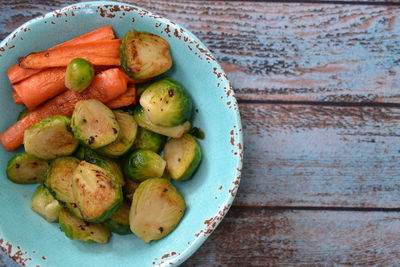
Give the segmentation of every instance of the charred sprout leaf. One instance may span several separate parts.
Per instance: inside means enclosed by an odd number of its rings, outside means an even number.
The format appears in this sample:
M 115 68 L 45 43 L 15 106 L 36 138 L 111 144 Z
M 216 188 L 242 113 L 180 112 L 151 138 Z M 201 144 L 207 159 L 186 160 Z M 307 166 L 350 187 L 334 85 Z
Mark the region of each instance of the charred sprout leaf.
M 76 150 L 78 143 L 74 136 L 70 131 L 70 118 L 65 116 L 57 115 L 45 119 L 35 124 L 25 131 L 24 136 L 24 146 L 27 153 L 43 159 L 53 159 L 60 156 L 66 156 L 72 154 Z
M 170 78 L 165 78 L 150 85 L 142 94 L 140 98 L 140 104 L 143 108 L 148 118 L 153 124 L 161 126 L 170 127 L 177 126 L 190 119 L 193 107 L 191 98 L 182 85 L 176 81 Z
M 144 110 L 141 106 L 137 105 L 134 110 L 133 113 L 134 118 L 139 126 L 144 128 L 150 131 L 166 136 L 174 138 L 178 138 L 182 136 L 182 135 L 190 130 L 191 126 L 190 122 L 188 121 L 187 121 L 180 125 L 172 127 L 159 126 L 154 124 L 148 119 L 146 114 L 145 114 Z
M 136 138 L 134 143 L 133 144 L 132 149 L 141 149 L 150 150 L 154 152 L 159 153 L 163 148 L 166 142 L 166 136 L 147 130 L 141 127 L 138 127 L 138 130 Z
M 61 230 L 65 233 L 67 237 L 71 239 L 78 240 L 86 242 L 107 243 L 111 234 L 107 227 L 101 224 L 90 223 L 76 217 L 66 209 L 63 209 L 59 215 L 59 221 Z
M 112 143 L 106 146 L 101 148 L 98 150 L 100 153 L 110 157 L 118 157 L 126 153 L 131 147 L 135 140 L 137 133 L 137 124 L 132 115 L 122 111 L 117 110 L 113 112 L 120 127 L 120 132 L 116 140 Z
M 133 180 L 142 181 L 146 179 L 155 177 L 159 177 L 163 174 L 166 164 L 166 162 L 156 153 L 152 151 L 148 150 L 137 150 L 129 154 L 125 161 L 123 165 L 123 171 L 126 177 Z
M 78 159 L 83 160 L 88 162 L 99 166 L 106 169 L 113 174 L 113 178 L 115 178 L 115 182 L 120 185 L 122 186 L 126 183 L 125 182 L 123 175 L 122 170 L 119 163 L 112 159 L 107 158 L 98 154 L 93 150 L 87 147 L 83 146 L 80 146 L 75 155 Z
M 147 243 L 153 240 L 158 240 L 169 234 L 179 223 L 185 211 L 186 206 L 183 197 L 169 181 L 161 178 L 153 178 L 142 182 L 136 191 L 133 197 L 129 218 L 131 230 L 146 243 Z
M 203 139 L 205 138 L 205 134 L 204 131 L 201 131 L 203 130 L 197 127 L 193 127 L 189 132 L 189 134 L 190 134 L 199 139 Z
M 115 182 L 115 179 L 111 173 L 105 169 L 85 161 L 82 161 L 75 170 L 73 176 L 72 190 L 78 207 L 84 220 L 92 222 L 103 222 L 112 216 L 119 208 L 122 203 L 123 198 L 121 185 Z
M 140 183 L 141 182 L 134 181 L 130 179 L 126 179 L 125 184 L 123 187 L 123 193 L 126 198 L 130 201 L 132 201 L 132 198 L 135 191 L 138 187 Z
M 18 121 L 24 118 L 29 114 L 29 110 L 28 108 L 24 108 L 19 114 L 17 119 Z
M 49 166 L 48 162 L 35 156 L 25 153 L 21 153 L 23 154 L 18 154 L 11 158 L 7 166 L 7 171 L 6 171 L 8 179 L 15 183 L 22 184 L 30 184 L 43 182 L 46 177 L 47 169 L 48 171 Z
M 37 187 L 37 188 L 32 197 L 31 202 L 31 209 L 41 216 L 42 217 L 49 222 L 54 222 L 58 221 L 59 213 L 61 211 L 62 207 L 59 203 L 52 195 L 48 190 L 43 184 L 42 184 Z
M 131 234 L 130 226 L 129 221 L 130 206 L 127 202 L 123 202 L 123 203 L 118 211 L 108 220 L 104 223 L 112 232 L 122 235 Z
M 202 155 L 201 150 L 199 145 L 194 137 L 188 134 L 184 134 L 181 138 L 175 139 L 173 138 L 169 140 L 165 146 L 164 153 L 164 157 L 167 162 L 167 170 L 170 175 L 172 179 L 179 180 L 186 180 L 192 177 L 192 176 L 198 167 L 201 161 Z
M 160 37 L 151 33 L 134 31 L 129 31 L 125 36 L 122 41 L 120 49 L 121 65 L 124 70 L 131 78 L 138 79 L 147 79 L 162 74 L 171 68 L 172 64 L 172 60 L 169 49 L 169 45 L 167 41 Z
M 91 83 L 94 77 L 95 71 L 91 63 L 85 59 L 79 58 L 74 58 L 67 66 L 65 77 L 65 86 L 71 90 L 80 92 L 86 89 Z
M 80 143 L 94 149 L 100 148 L 112 143 L 117 139 L 120 131 L 120 127 L 113 112 L 109 108 L 99 101 L 94 99 L 92 99 L 79 101 L 76 105 L 72 117 L 71 125 L 73 133 Z
M 45 183 L 46 186 L 57 200 L 59 200 L 62 204 L 65 207 L 77 217 L 82 218 L 80 211 L 75 203 L 76 202 L 72 191 L 72 184 L 73 174 L 80 162 L 77 158 L 71 157 L 63 157 L 53 160 L 50 166 Z

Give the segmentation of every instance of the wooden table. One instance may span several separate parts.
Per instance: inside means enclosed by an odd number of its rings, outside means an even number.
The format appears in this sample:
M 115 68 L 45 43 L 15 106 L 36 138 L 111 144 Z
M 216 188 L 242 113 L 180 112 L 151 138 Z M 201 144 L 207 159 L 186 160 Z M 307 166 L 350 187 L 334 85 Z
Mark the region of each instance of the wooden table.
M 261 1 L 153 1 L 139 0 L 131 2 L 167 17 L 193 31 L 212 51 L 223 67 L 232 83 L 239 101 L 244 130 L 245 152 L 242 182 L 233 206 L 221 224 L 206 242 L 184 265 L 189 266 L 308 265 L 400 265 L 400 16 L 400 6 L 386 1 L 329 1 L 306 3 L 288 3 Z M 52 10 L 76 2 L 71 0 L 41 1 L 0 1 L 0 39 L 4 37 L 23 22 Z M 4 256 L 0 256 L 0 265 L 15 266 Z

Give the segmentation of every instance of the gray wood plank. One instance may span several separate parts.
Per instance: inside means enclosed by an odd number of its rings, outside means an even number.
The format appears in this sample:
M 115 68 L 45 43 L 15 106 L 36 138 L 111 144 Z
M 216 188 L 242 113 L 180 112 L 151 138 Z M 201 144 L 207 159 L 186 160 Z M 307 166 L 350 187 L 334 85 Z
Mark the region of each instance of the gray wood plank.
M 370 212 L 326 211 L 308 211 L 276 210 L 232 208 L 222 223 L 198 251 L 183 266 L 304 266 L 400 266 L 400 220 L 399 213 Z
M 289 3 L 201 1 L 180 0 L 172 2 L 168 1 L 151 1 L 139 0 L 130 2 L 151 10 L 181 24 L 194 32 L 215 54 L 227 73 L 240 99 L 275 100 L 363 102 L 367 101 L 400 103 L 399 71 L 400 49 L 400 6 L 338 5 L 329 4 Z M 71 0 L 37 1 L 12 1 L 0 2 L 0 37 L 3 37 L 23 22 L 46 12 L 75 2 Z
M 348 207 L 395 208 L 400 207 L 400 144 L 400 109 L 381 107 L 345 107 L 302 105 L 248 104 L 240 104 L 244 135 L 244 162 L 243 173 L 235 205 L 242 206 L 279 206 Z

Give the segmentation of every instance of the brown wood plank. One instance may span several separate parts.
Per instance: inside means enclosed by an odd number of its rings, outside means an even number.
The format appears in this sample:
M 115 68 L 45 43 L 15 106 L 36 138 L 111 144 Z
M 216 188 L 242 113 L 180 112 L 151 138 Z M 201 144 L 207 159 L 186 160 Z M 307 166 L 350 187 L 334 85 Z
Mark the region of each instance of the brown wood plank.
M 323 211 L 304 211 L 252 209 L 232 208 L 222 223 L 199 250 L 183 266 L 335 266 L 339 265 L 352 266 L 400 266 L 400 219 L 397 213 L 373 212 Z
M 235 205 L 242 206 L 291 206 L 395 208 L 400 207 L 400 182 L 399 178 L 400 168 L 400 109 L 383 107 L 346 107 L 297 105 L 250 104 L 240 104 L 244 135 L 244 162 L 243 173 Z
M 195 1 L 185 0 L 171 1 L 150 1 L 140 0 L 131 2 L 165 16 L 181 24 L 194 32 L 214 53 L 225 69 L 240 99 L 247 99 L 317 101 L 353 101 L 400 102 L 400 71 L 399 67 L 400 53 L 400 7 L 388 6 L 348 5 L 251 2 Z M 39 1 L 12 1 L 0 2 L 0 36 L 4 36 L 26 20 L 52 10 L 76 2 L 71 0 Z

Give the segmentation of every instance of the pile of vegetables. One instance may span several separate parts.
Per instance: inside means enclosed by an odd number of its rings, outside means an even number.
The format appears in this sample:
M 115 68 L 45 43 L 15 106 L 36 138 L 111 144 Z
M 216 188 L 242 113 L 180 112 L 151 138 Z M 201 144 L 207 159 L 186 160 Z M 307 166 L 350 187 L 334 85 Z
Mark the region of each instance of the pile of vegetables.
M 29 54 L 8 70 L 7 74 L 13 86 L 13 97 L 16 104 L 24 104 L 27 108 L 21 112 L 16 123 L 0 135 L 3 147 L 10 151 L 23 144 L 26 152 L 16 155 L 10 159 L 6 170 L 8 179 L 19 184 L 39 184 L 31 199 L 31 209 L 50 222 L 59 222 L 60 228 L 69 238 L 89 242 L 107 243 L 112 232 L 119 234 L 134 234 L 146 242 L 160 239 L 169 234 L 178 225 L 186 209 L 185 200 L 171 182 L 190 179 L 198 167 L 202 157 L 201 149 L 195 137 L 188 133 L 193 130 L 190 121 L 193 110 L 192 100 L 186 89 L 177 80 L 158 76 L 171 69 L 172 61 L 167 41 L 156 35 L 145 32 L 129 31 L 122 40 L 116 39 L 111 26 L 105 26 L 41 52 Z

